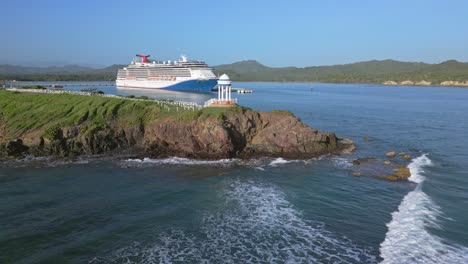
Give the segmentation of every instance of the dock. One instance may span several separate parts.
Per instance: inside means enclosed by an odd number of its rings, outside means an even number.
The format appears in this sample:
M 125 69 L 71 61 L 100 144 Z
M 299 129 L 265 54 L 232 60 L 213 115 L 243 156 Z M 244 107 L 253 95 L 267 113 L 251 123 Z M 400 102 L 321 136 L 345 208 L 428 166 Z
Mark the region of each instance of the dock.
M 235 87 L 231 88 L 232 93 L 233 92 L 236 92 L 240 94 L 251 93 L 253 93 L 253 90 L 244 88 L 233 88 Z M 218 88 L 216 87 L 211 90 L 214 91 L 219 91 L 217 90 Z
M 253 90 L 249 89 L 241 88 L 233 88 L 233 92 L 234 91 L 240 94 L 251 93 L 253 93 Z

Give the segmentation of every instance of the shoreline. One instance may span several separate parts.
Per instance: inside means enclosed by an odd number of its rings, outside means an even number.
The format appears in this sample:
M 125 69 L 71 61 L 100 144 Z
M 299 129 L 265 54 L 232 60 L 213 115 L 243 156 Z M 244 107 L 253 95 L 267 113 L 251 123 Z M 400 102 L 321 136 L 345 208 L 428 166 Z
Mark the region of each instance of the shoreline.
M 246 81 L 242 80 L 242 81 L 233 80 L 233 82 L 240 82 L 244 83 L 248 82 L 255 83 L 297 83 L 318 84 L 331 84 L 352 85 L 375 85 L 386 86 L 407 87 L 427 87 L 460 88 L 468 88 L 468 84 L 464 85 L 447 85 L 433 84 L 429 85 L 417 84 L 386 84 L 382 83 L 362 82 L 358 82 L 354 83 L 346 82 L 340 83 L 342 82 L 330 82 L 308 81 L 284 81 L 286 82 L 280 81 Z
M 464 83 L 448 84 L 432 84 L 420 83 L 412 81 L 405 81 L 398 83 L 387 83 L 388 81 L 382 83 L 370 82 L 332 82 L 310 81 L 261 81 L 239 80 L 232 80 L 233 82 L 242 83 L 250 82 L 251 83 L 294 83 L 317 84 L 331 84 L 354 85 L 376 85 L 385 86 L 408 87 L 430 87 L 453 88 L 468 88 L 468 81 Z M 31 84 L 40 83 L 50 83 L 54 82 L 61 83 L 74 82 L 78 83 L 85 82 L 110 82 L 106 80 L 98 81 L 87 80 L 77 81 L 72 80 L 64 81 L 39 81 L 29 80 L 27 81 L 15 81 L 18 83 L 33 83 Z M 10 83 L 11 85 L 12 81 L 5 81 L 5 83 Z M 447 82 L 455 82 L 453 81 L 444 81 Z M 2 88 L 5 89 L 11 89 L 9 88 Z M 411 82 L 409 83 L 403 83 L 405 82 Z M 424 80 L 420 82 L 425 82 Z M 16 89 L 21 89 L 20 87 Z M 1 86 L 0 90 L 2 90 Z

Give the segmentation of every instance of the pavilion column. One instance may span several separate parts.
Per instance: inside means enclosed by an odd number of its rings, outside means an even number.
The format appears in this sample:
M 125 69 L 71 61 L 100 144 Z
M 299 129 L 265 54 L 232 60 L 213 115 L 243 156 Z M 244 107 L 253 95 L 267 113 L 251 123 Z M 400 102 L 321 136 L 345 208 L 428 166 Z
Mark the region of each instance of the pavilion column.
M 220 100 L 220 94 L 221 96 L 220 91 L 220 87 L 218 84 L 218 100 Z

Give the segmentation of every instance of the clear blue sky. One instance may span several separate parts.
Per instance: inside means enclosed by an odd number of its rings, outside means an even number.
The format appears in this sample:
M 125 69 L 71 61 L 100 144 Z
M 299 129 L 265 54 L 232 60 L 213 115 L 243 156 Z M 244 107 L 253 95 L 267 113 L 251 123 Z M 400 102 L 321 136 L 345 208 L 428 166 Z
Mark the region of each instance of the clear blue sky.
M 212 65 L 227 63 L 248 59 L 255 59 L 269 66 L 298 66 L 339 64 L 374 59 L 393 59 L 409 61 L 439 62 L 450 59 L 468 61 L 468 0 L 392 0 L 266 1 L 245 0 L 227 1 L 198 0 L 194 1 L 170 0 L 159 1 L 153 0 L 142 1 L 66 0 L 16 1 L 1 0 L 0 31 L 0 63 L 32 61 L 61 61 L 69 63 L 106 65 L 129 62 L 136 53 L 147 53 L 158 59 L 176 59 L 181 52 L 195 59 L 202 59 Z

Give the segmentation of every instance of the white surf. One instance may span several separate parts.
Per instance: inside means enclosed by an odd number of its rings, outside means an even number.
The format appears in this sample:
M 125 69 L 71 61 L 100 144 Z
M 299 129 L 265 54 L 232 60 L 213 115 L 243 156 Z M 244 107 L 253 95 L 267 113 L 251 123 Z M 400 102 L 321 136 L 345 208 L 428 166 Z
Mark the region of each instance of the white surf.
M 105 257 L 96 257 L 90 263 L 271 263 L 375 263 L 376 259 L 367 248 L 360 247 L 347 238 L 335 234 L 326 229 L 323 224 L 307 220 L 286 198 L 284 193 L 273 185 L 259 183 L 234 181 L 227 183 L 220 194 L 220 199 L 224 200 L 226 209 L 213 213 L 206 214 L 201 221 L 200 231 L 195 233 L 178 229 L 174 229 L 160 235 L 150 243 L 135 243 L 127 247 L 122 248 Z
M 427 228 L 440 229 L 439 220 L 443 216 L 438 205 L 434 203 L 430 197 L 422 191 L 422 184 L 425 180 L 424 173 L 424 167 L 432 166 L 432 162 L 426 154 L 412 160 L 408 167 L 411 173 L 409 180 L 418 184 L 415 189 L 406 195 L 399 206 L 397 211 L 393 212 L 391 222 L 387 224 L 388 230 L 385 239 L 380 246 L 380 252 L 383 259 L 382 263 L 386 264 L 395 263 L 468 263 L 468 249 L 463 247 L 455 246 L 449 244 L 445 241 L 429 232 Z

